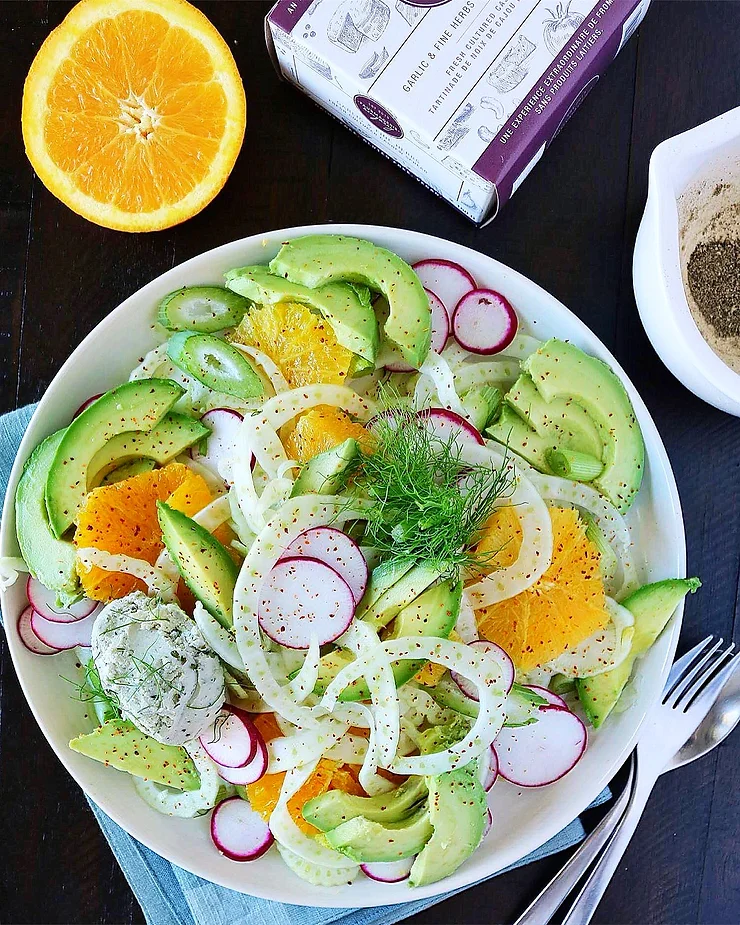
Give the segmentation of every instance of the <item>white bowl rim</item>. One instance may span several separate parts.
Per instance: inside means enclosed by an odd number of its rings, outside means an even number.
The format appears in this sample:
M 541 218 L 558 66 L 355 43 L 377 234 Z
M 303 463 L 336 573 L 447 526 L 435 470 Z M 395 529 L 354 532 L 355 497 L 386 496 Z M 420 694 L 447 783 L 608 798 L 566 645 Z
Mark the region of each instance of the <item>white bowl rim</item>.
M 589 348 L 607 362 L 620 378 L 628 392 L 651 453 L 645 464 L 660 471 L 673 517 L 670 534 L 675 538 L 676 574 L 685 575 L 686 563 L 685 533 L 678 490 L 665 448 L 646 406 L 623 369 L 595 334 L 561 302 L 523 274 L 469 247 L 432 235 L 401 228 L 353 223 L 326 223 L 291 227 L 228 242 L 193 257 L 161 274 L 128 297 L 88 333 L 56 374 L 39 403 L 25 433 L 10 475 L 0 530 L 0 555 L 18 555 L 12 515 L 15 488 L 27 455 L 45 434 L 36 433 L 57 381 L 83 358 L 91 335 L 116 322 L 129 308 L 169 279 L 177 289 L 177 276 L 210 257 L 258 244 L 269 245 L 306 234 L 343 234 L 370 239 L 397 236 L 428 247 L 428 254 L 438 254 L 465 265 L 466 254 L 474 262 L 483 260 L 494 272 L 498 271 L 537 293 L 558 319 L 564 319 L 567 327 L 589 342 Z M 331 908 L 364 907 L 399 904 L 440 896 L 450 891 L 462 889 L 481 881 L 464 866 L 443 881 L 408 892 L 380 892 L 386 885 L 373 883 L 373 897 L 358 901 L 350 887 L 327 890 L 301 882 L 301 898 L 280 895 L 257 881 L 245 885 L 235 876 L 208 873 L 207 880 L 248 895 L 292 904 Z M 616 758 L 595 777 L 580 788 L 578 800 L 564 812 L 555 805 L 539 832 L 528 841 L 521 839 L 483 876 L 484 880 L 522 859 L 545 843 L 583 812 L 604 789 L 635 746 L 649 703 L 640 713 L 630 736 L 625 740 Z M 23 648 L 15 633 L 5 634 L 21 688 L 41 730 L 66 770 L 100 809 L 146 847 L 189 872 L 202 877 L 204 872 L 189 862 L 187 854 L 175 856 L 156 847 L 156 838 L 140 826 L 132 826 L 125 816 L 109 806 L 106 787 L 83 787 L 69 763 L 70 750 L 55 747 L 46 719 L 41 714 L 17 658 Z M 669 671 L 679 637 L 684 605 L 680 604 L 664 634 L 666 648 L 659 669 L 661 690 Z M 6 591 L 0 591 L 0 605 L 5 613 Z M 251 865 L 237 865 L 225 869 L 231 871 Z
M 729 367 L 712 349 L 702 335 L 691 313 L 683 282 L 679 254 L 678 198 L 689 185 L 701 177 L 701 167 L 694 170 L 692 179 L 683 184 L 682 189 L 675 189 L 674 170 L 677 163 L 701 154 L 704 159 L 704 166 L 710 168 L 718 162 L 717 152 L 734 140 L 740 145 L 740 106 L 662 142 L 654 150 L 650 158 L 648 193 L 645 215 L 652 214 L 654 220 L 652 228 L 659 268 L 658 279 L 663 292 L 662 308 L 676 335 L 682 340 L 696 370 L 732 403 L 740 403 L 740 375 Z M 636 300 L 641 315 L 655 310 L 655 303 Z M 661 356 L 665 348 L 661 340 Z

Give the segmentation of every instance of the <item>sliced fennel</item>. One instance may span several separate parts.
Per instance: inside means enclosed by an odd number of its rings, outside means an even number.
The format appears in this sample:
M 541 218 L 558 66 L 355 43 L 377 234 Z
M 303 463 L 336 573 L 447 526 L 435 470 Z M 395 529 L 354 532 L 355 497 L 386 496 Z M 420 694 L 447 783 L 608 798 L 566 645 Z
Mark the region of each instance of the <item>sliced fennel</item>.
M 634 634 L 634 618 L 631 612 L 606 596 L 606 607 L 610 616 L 610 620 L 606 627 L 597 631 L 577 645 L 546 665 L 545 668 L 570 678 L 586 678 L 607 672 L 621 664 L 629 655 Z
M 146 561 L 122 554 L 113 554 L 101 549 L 93 547 L 83 547 L 77 549 L 77 560 L 88 572 L 94 565 L 106 571 L 119 572 L 131 575 L 144 581 L 147 586 L 149 594 L 158 596 L 167 602 L 176 601 L 176 582 L 162 569 L 151 565 Z
M 189 818 L 202 814 L 216 805 L 221 787 L 227 788 L 229 786 L 220 778 L 216 766 L 196 740 L 183 745 L 193 761 L 200 776 L 200 787 L 196 791 L 182 792 L 153 781 L 139 778 L 133 778 L 135 790 L 149 806 L 166 815 Z
M 360 867 L 356 864 L 351 864 L 345 867 L 331 867 L 306 860 L 276 840 L 277 849 L 288 868 L 300 878 L 315 886 L 336 887 L 351 883 L 359 873 Z

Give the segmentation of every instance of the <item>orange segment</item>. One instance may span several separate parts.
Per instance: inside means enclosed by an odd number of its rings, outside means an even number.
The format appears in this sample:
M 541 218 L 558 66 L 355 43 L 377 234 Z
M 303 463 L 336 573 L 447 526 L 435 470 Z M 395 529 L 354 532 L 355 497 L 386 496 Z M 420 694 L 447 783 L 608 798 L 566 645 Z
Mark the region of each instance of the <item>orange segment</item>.
M 173 507 L 191 516 L 210 502 L 211 495 L 203 478 L 179 463 L 171 463 L 163 468 L 144 473 L 114 484 L 95 489 L 88 494 L 84 506 L 79 515 L 75 535 L 75 544 L 79 547 L 94 547 L 112 553 L 124 554 L 154 564 L 163 548 L 163 544 L 157 515 L 156 501 L 165 501 Z M 80 580 L 87 596 L 95 600 L 106 601 L 122 597 L 134 590 L 147 590 L 142 581 L 130 575 L 108 571 L 93 565 L 89 570 L 80 568 Z
M 186 0 L 82 0 L 44 42 L 33 63 L 24 87 L 22 125 L 27 156 L 47 188 L 78 214 L 101 225 L 126 231 L 146 231 L 169 227 L 200 211 L 224 185 L 240 150 L 247 116 L 244 91 L 231 51 L 209 20 Z
M 550 567 L 532 587 L 514 597 L 477 611 L 478 625 L 481 635 L 501 645 L 511 656 L 517 668 L 526 672 L 555 658 L 607 624 L 609 616 L 605 608 L 605 594 L 599 570 L 599 554 L 597 549 L 585 536 L 585 526 L 574 509 L 567 508 L 550 508 L 553 531 L 553 555 Z M 521 545 L 521 531 L 515 509 L 509 505 L 496 511 L 489 520 L 477 551 L 489 554 L 491 565 L 500 568 L 515 562 Z
M 305 462 L 314 456 L 338 445 L 349 438 L 355 438 L 367 450 L 370 443 L 370 435 L 363 426 L 355 422 L 342 410 L 335 407 L 320 405 L 301 415 L 293 429 L 284 440 L 284 448 L 289 458 L 301 462 Z
M 268 355 L 282 372 L 291 387 L 295 388 L 314 383 L 343 384 L 346 380 L 353 355 L 348 349 L 340 345 L 330 325 L 306 306 L 290 302 L 282 302 L 277 304 L 253 307 L 229 338 L 239 343 L 256 347 Z

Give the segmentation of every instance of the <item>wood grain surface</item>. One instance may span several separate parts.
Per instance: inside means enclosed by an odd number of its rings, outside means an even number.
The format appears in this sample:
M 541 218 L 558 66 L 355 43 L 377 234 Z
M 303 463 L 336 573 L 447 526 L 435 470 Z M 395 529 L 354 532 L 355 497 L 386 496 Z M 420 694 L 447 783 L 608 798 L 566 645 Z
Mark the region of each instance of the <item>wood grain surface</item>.
M 246 86 L 249 120 L 244 148 L 226 188 L 203 213 L 178 228 L 140 237 L 103 230 L 77 217 L 43 189 L 24 156 L 20 130 L 21 84 L 39 44 L 71 7 L 64 2 L 4 0 L 0 12 L 0 411 L 38 399 L 72 348 L 122 299 L 168 268 L 200 252 L 239 237 L 272 228 L 322 221 L 354 221 L 408 227 L 468 244 L 524 272 L 569 306 L 614 351 L 643 395 L 664 440 L 677 477 L 685 515 L 690 573 L 700 575 L 705 587 L 688 601 L 681 647 L 686 649 L 711 631 L 730 639 L 737 630 L 740 565 L 740 421 L 702 404 L 661 366 L 641 327 L 632 295 L 631 264 L 634 239 L 644 203 L 650 153 L 661 140 L 740 104 L 740 2 L 655 0 L 643 25 L 495 223 L 481 231 L 276 78 L 265 50 L 261 24 L 268 4 L 235 0 L 198 3 L 231 45 Z M 80 792 L 50 751 L 27 707 L 0 636 L 0 923 L 139 923 L 144 917 Z M 705 759 L 660 780 L 637 833 L 596 916 L 595 922 L 724 925 L 740 922 L 740 737 L 738 733 Z M 418 925 L 511 922 L 564 860 L 557 856 L 496 878 L 416 917 Z

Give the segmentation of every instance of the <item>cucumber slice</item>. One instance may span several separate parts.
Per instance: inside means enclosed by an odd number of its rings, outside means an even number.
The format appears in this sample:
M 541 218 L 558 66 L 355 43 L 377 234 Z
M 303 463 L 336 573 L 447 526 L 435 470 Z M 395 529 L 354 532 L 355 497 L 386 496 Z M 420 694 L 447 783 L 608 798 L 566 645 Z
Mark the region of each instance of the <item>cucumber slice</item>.
M 168 356 L 174 364 L 209 388 L 228 395 L 247 400 L 263 396 L 264 387 L 258 374 L 248 360 L 240 351 L 224 341 L 210 334 L 179 332 L 172 337 L 168 343 Z
M 250 305 L 249 300 L 236 292 L 217 286 L 194 286 L 176 290 L 168 294 L 158 305 L 158 323 L 171 331 L 185 331 L 211 334 L 239 324 Z

